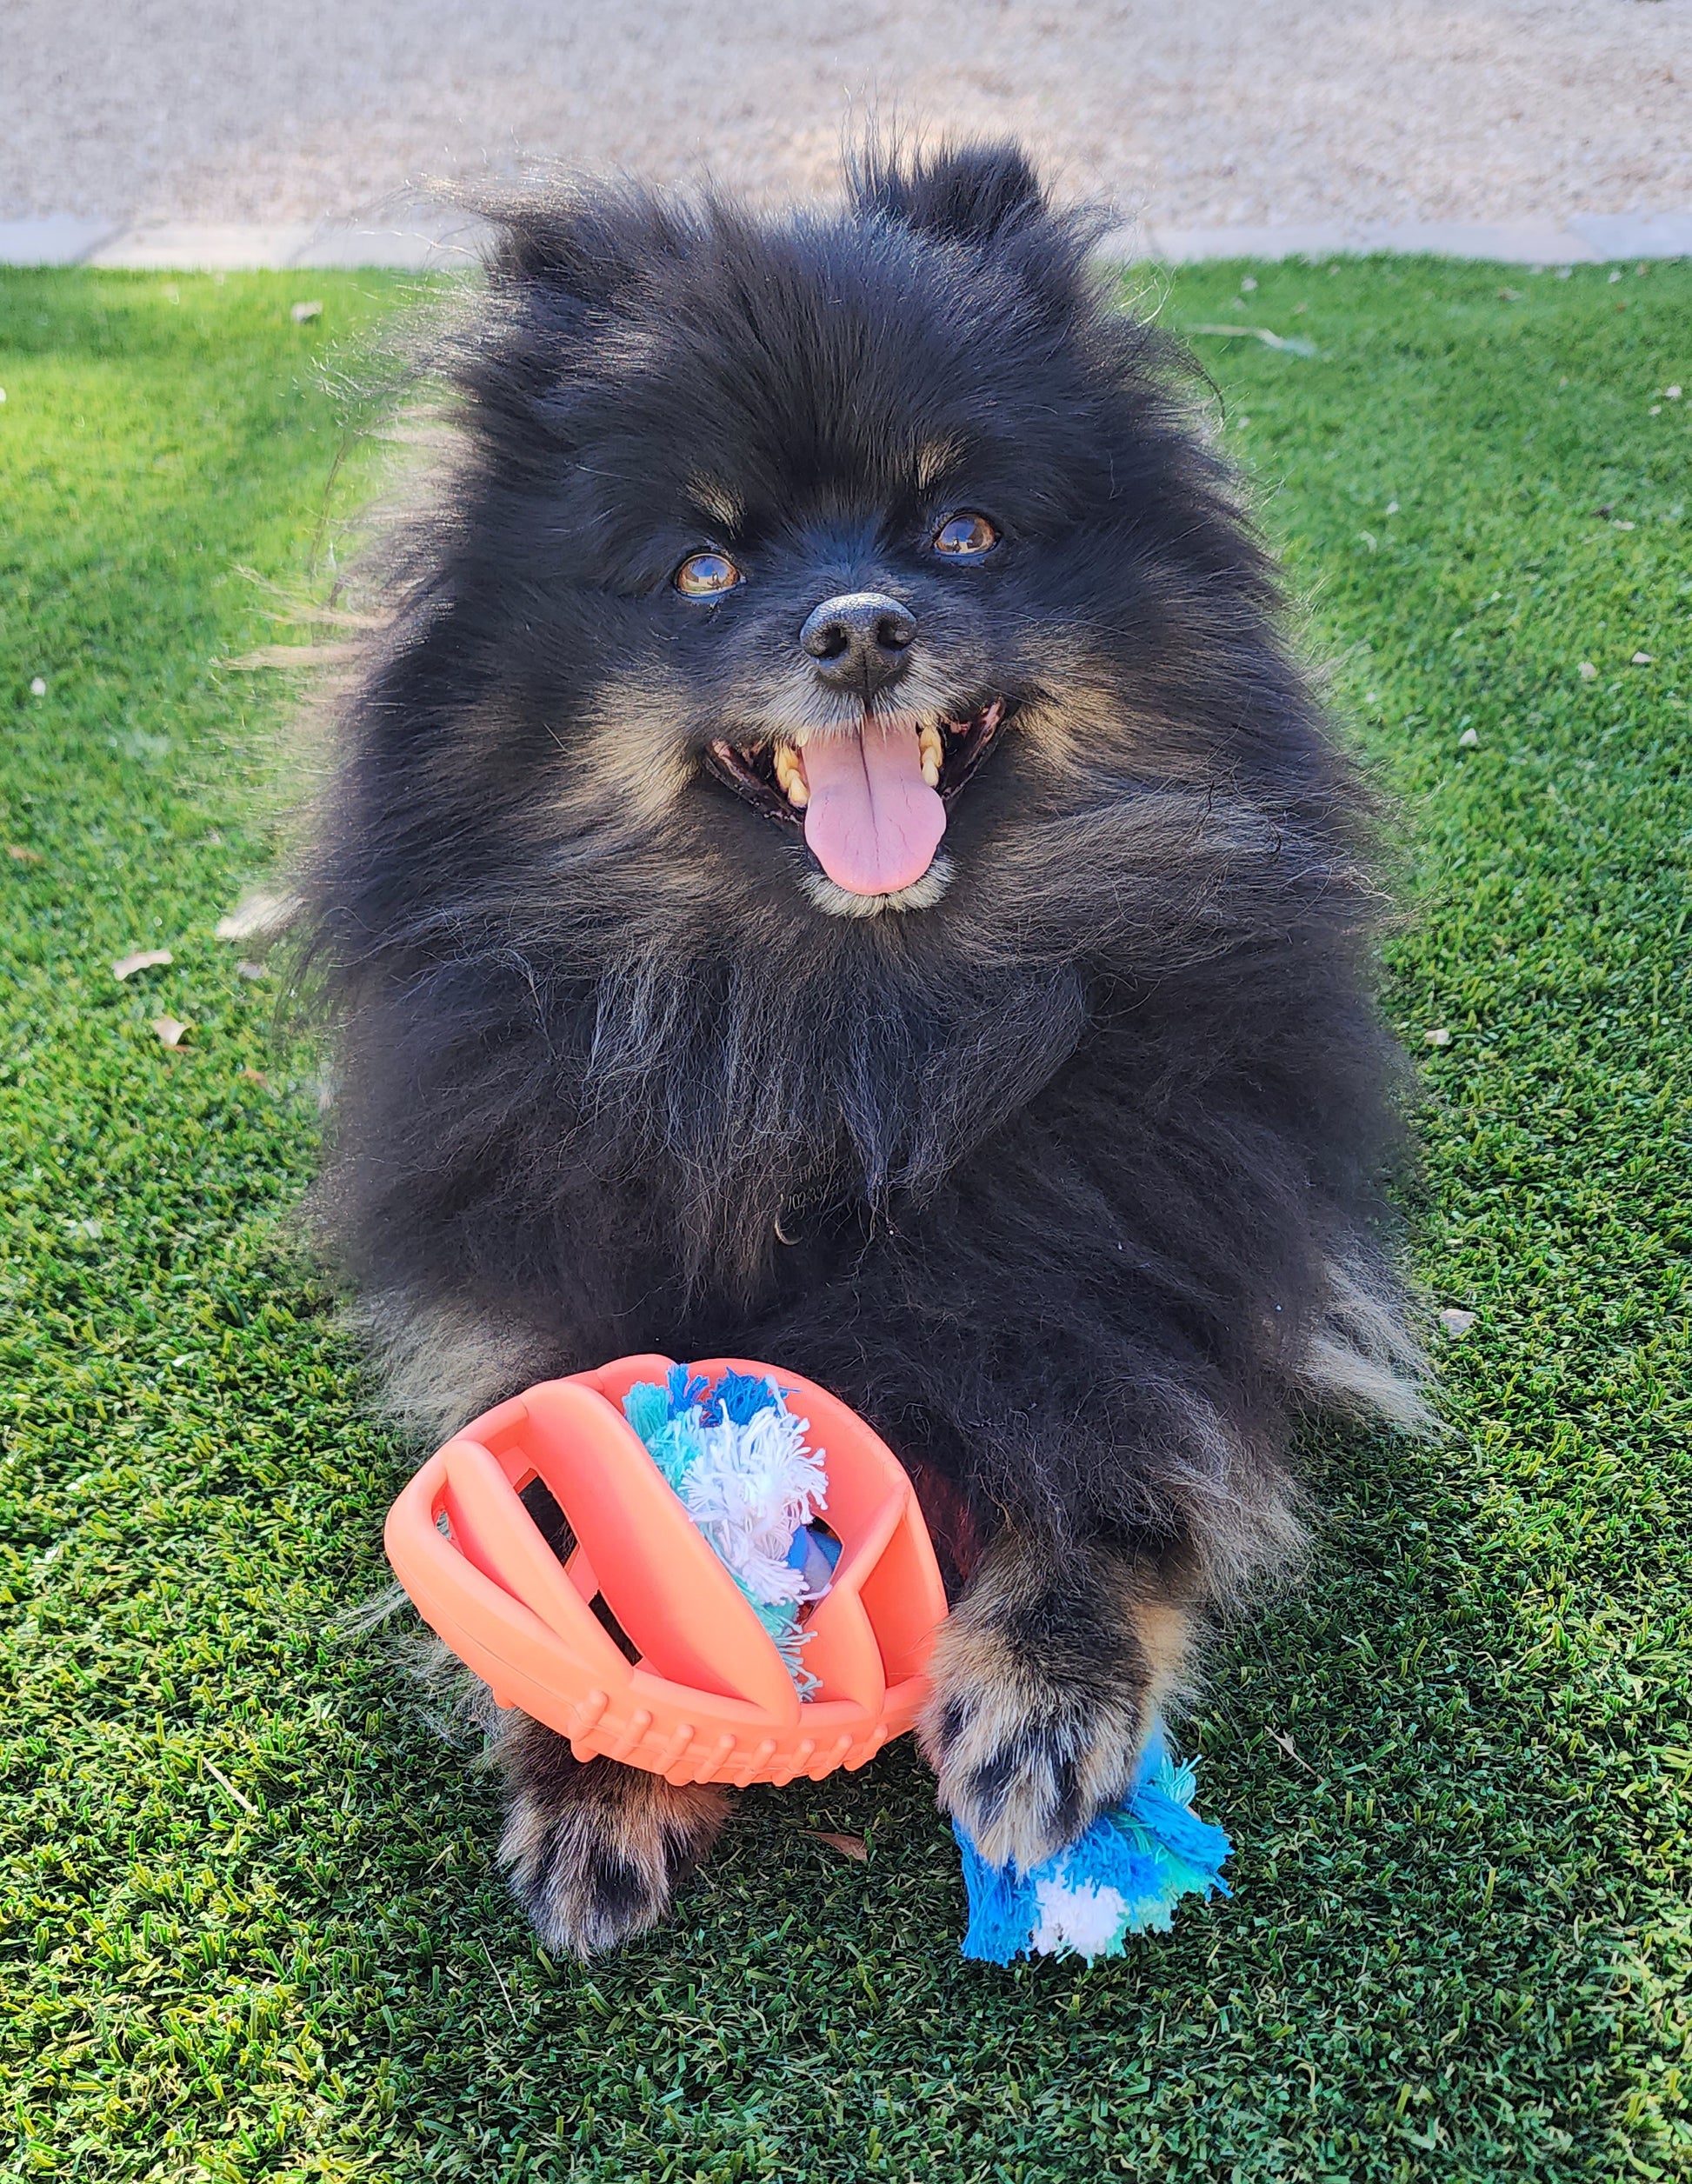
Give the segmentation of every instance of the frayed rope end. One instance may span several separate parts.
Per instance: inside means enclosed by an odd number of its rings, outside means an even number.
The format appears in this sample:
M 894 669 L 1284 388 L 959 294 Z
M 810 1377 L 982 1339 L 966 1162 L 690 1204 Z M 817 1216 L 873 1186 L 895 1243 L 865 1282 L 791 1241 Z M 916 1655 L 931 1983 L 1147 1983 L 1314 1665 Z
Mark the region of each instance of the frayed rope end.
M 1006 1966 L 1021 1955 L 1079 1955 L 1087 1961 L 1122 1954 L 1129 1934 L 1169 1929 L 1175 1907 L 1183 1897 L 1231 1894 L 1220 1872 L 1231 1850 L 1226 1834 L 1193 1811 L 1194 1768 L 1171 1761 L 1159 1731 L 1154 1735 L 1124 1805 L 1096 1821 L 1074 1844 L 1029 1874 L 989 1865 L 963 1829 L 955 1824 L 970 1912 L 961 1953 L 967 1958 Z

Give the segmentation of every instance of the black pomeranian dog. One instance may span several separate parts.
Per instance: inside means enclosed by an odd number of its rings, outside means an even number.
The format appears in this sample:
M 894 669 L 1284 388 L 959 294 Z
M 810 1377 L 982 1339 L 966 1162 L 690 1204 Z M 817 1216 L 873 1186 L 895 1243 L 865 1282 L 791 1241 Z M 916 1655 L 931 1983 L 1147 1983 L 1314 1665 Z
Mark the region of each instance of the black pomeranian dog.
M 503 204 L 484 304 L 439 364 L 456 393 L 457 441 L 439 505 L 397 564 L 389 626 L 350 702 L 312 880 L 313 950 L 341 1025 L 341 1087 L 322 1201 L 399 1408 L 436 1437 L 527 1383 L 636 1351 L 768 1357 L 824 1382 L 874 1422 L 917 1480 L 952 1593 L 921 1738 L 946 1808 L 994 1861 L 1039 1862 L 1122 1796 L 1154 1714 L 1180 1695 L 1207 1610 L 1296 1554 L 1291 1426 L 1314 1405 L 1415 1420 L 1418 1357 L 1380 1225 L 1400 1059 L 1367 996 L 1375 889 L 1367 801 L 1276 631 L 1276 589 L 1225 465 L 1194 423 L 1178 354 L 1101 290 L 1089 218 L 1054 209 L 1022 152 L 994 145 L 858 163 L 843 211 L 764 219 L 729 203 L 581 186 Z M 722 1794 L 593 1760 L 519 1715 L 500 1730 L 513 1884 L 544 1941 L 587 1954 L 653 1924 L 723 1819 Z

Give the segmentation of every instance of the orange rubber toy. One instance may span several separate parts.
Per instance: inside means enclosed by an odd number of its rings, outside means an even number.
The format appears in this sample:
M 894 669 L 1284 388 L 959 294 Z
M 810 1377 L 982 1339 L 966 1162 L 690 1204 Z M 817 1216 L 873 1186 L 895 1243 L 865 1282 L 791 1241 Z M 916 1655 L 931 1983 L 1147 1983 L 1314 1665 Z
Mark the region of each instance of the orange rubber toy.
M 729 1371 L 774 1381 L 810 1422 L 808 1440 L 826 1462 L 826 1523 L 842 1547 L 829 1587 L 805 1616 L 804 1667 L 818 1688 L 803 1700 L 772 1639 L 623 1414 L 620 1403 L 636 1382 L 663 1382 L 672 1361 L 643 1355 L 536 1387 L 483 1415 L 428 1460 L 394 1503 L 385 1525 L 388 1559 L 425 1621 L 506 1707 L 516 1706 L 568 1738 L 578 1760 L 603 1755 L 680 1782 L 784 1782 L 859 1767 L 914 1721 L 927 1688 L 926 1661 L 947 1600 L 910 1480 L 884 1443 L 848 1406 L 798 1375 L 743 1360 L 704 1361 L 692 1368 L 712 1382 Z M 562 1566 L 519 1496 L 538 1477 L 563 1511 L 576 1544 Z M 631 1662 L 593 1610 L 598 1599 L 640 1656 Z

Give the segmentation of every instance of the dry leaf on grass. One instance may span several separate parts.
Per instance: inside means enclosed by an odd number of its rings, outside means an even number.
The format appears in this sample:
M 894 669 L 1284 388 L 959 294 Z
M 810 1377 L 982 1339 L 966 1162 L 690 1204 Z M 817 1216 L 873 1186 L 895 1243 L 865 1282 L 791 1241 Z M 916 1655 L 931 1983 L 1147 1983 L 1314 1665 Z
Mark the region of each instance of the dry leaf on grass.
M 170 1016 L 161 1016 L 151 1021 L 151 1028 L 162 1044 L 168 1049 L 177 1049 L 188 1040 L 193 1029 L 191 1025 Z
M 1268 1732 L 1272 1741 L 1285 1755 L 1317 1780 L 1317 1772 L 1302 1755 L 1297 1752 L 1289 1735 L 1271 1728 Z
M 250 1067 L 244 1067 L 239 1074 L 243 1079 L 262 1087 L 268 1086 L 268 1077 L 262 1072 Z
M 39 851 L 21 844 L 6 844 L 6 853 L 10 858 L 20 863 L 37 864 L 43 862 L 43 855 Z
M 1424 1032 L 1424 1042 L 1429 1046 L 1442 1049 L 1449 1046 L 1451 1042 L 1451 1034 L 1448 1029 L 1439 1028 Z
M 254 982 L 265 980 L 270 975 L 267 969 L 262 964 L 243 958 L 238 960 L 235 967 L 236 975 L 243 979 Z
M 141 971 L 150 968 L 170 965 L 174 961 L 172 952 L 168 949 L 155 949 L 135 952 L 115 962 L 111 967 L 114 975 L 121 982 Z
M 1478 1316 L 1476 1313 L 1455 1308 L 1448 1308 L 1441 1311 L 1438 1315 L 1440 1323 L 1447 1335 L 1454 1339 L 1460 1339 L 1468 1334 L 1476 1323 Z
M 322 301 L 317 299 L 297 301 L 290 306 L 290 318 L 296 325 L 321 317 L 323 307 Z
M 863 1838 L 852 1834 L 816 1830 L 806 1830 L 807 1834 L 833 1848 L 847 1858 L 856 1862 L 867 1862 L 869 1855 L 868 1845 Z

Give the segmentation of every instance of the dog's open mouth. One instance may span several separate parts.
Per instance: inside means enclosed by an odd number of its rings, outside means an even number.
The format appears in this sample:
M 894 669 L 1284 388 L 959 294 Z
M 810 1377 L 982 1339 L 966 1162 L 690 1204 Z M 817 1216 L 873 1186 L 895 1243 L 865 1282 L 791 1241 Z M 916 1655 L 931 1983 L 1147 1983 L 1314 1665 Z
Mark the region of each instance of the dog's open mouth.
M 921 719 L 911 715 L 868 716 L 856 729 L 810 732 L 801 742 L 710 742 L 705 755 L 711 770 L 765 817 L 802 829 L 809 849 L 829 878 L 851 895 L 894 895 L 916 882 L 931 865 L 947 823 L 947 808 L 979 766 L 994 742 L 1006 715 L 1003 702 L 995 698 L 963 719 Z

